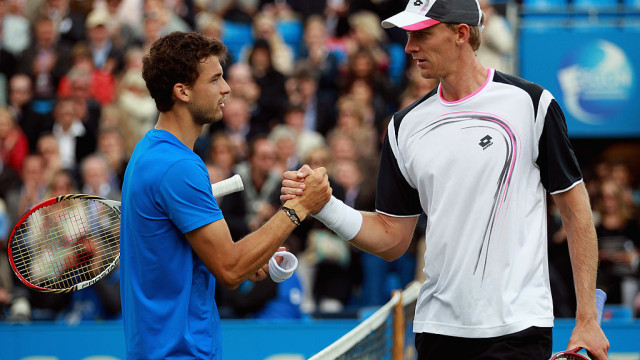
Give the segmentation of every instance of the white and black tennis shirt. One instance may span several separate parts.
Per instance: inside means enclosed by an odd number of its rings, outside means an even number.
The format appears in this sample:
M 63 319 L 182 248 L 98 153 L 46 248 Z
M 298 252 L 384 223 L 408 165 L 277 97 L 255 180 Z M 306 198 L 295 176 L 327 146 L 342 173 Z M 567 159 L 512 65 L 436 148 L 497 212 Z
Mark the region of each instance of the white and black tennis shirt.
M 424 272 L 427 278 L 419 294 L 413 332 L 425 332 L 462 337 L 478 338 L 499 336 L 516 332 L 532 326 L 553 327 L 553 312 L 548 272 L 546 218 L 546 191 L 557 193 L 566 191 L 582 181 L 582 176 L 569 141 L 564 116 L 553 96 L 539 85 L 489 69 L 486 83 L 479 90 L 464 99 L 454 102 L 445 102 L 438 87 L 411 105 L 395 114 L 389 125 L 381 156 L 377 188 L 376 211 L 392 216 L 417 216 L 423 211 L 428 215 Z

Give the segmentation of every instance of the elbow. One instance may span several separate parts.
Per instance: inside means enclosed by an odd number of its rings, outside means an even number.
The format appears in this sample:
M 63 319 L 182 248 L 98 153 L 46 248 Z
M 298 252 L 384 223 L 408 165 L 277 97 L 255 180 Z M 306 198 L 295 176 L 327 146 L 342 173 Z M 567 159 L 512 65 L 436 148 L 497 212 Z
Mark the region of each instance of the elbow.
M 233 290 L 237 288 L 246 280 L 247 276 L 242 272 L 238 269 L 237 263 L 231 262 L 223 266 L 221 270 L 216 275 L 215 273 L 216 279 L 221 285 L 230 290 Z
M 238 288 L 242 283 L 245 279 L 242 277 L 232 274 L 226 273 L 216 279 L 222 286 L 229 290 L 234 290 Z

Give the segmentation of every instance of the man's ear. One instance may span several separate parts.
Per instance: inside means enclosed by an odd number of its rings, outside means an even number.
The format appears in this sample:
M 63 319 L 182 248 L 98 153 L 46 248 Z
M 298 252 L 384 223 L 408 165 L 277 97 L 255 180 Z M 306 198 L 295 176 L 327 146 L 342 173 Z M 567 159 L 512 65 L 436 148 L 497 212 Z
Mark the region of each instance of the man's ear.
M 190 88 L 184 84 L 180 83 L 176 83 L 173 87 L 172 90 L 172 94 L 175 98 L 177 101 L 186 102 L 184 103 L 189 102 L 191 93 Z
M 462 45 L 464 42 L 468 42 L 469 41 L 470 33 L 470 29 L 469 25 L 465 24 L 459 24 L 457 27 L 457 37 L 456 42 L 458 46 Z

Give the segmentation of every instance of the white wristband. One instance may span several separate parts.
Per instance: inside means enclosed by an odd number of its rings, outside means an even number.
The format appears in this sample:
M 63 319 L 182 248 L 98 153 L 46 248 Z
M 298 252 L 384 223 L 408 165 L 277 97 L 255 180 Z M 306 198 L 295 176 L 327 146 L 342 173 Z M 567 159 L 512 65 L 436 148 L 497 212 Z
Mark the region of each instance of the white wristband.
M 294 254 L 285 251 L 280 251 L 275 253 L 272 257 L 269 262 L 269 273 L 272 280 L 277 283 L 281 282 L 291 277 L 293 273 L 296 269 L 298 265 L 298 261 Z M 277 264 L 276 257 L 279 256 L 284 257 L 280 265 Z
M 363 221 L 363 217 L 360 212 L 352 208 L 333 196 L 332 196 L 329 202 L 316 214 L 312 214 L 313 217 L 320 221 L 344 240 L 348 241 L 354 238 L 361 229 Z

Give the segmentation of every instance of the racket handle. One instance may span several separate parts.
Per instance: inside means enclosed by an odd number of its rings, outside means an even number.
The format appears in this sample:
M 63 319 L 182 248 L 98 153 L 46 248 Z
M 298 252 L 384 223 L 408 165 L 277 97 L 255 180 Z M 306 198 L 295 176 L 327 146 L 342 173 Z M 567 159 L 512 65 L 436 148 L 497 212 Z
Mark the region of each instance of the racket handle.
M 236 192 L 244 190 L 244 186 L 240 175 L 237 174 L 229 178 L 215 183 L 211 185 L 212 187 L 212 192 L 215 198 L 220 197 Z
M 607 295 L 604 291 L 600 289 L 596 289 L 596 293 L 595 294 L 596 298 L 597 314 L 597 320 L 600 325 L 602 318 L 603 314 L 603 310 Z

